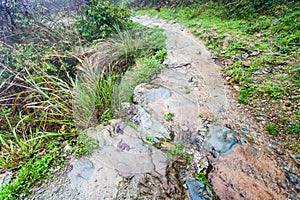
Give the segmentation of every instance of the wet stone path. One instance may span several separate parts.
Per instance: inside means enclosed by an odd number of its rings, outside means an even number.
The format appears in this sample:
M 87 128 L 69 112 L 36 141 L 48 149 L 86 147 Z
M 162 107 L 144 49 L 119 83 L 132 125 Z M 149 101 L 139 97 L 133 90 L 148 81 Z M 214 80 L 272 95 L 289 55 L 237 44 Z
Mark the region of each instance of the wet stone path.
M 219 72 L 219 68 L 213 61 L 209 52 L 203 44 L 184 28 L 175 23 L 167 23 L 161 19 L 144 16 L 140 16 L 132 19 L 147 26 L 159 26 L 165 30 L 167 37 L 167 47 L 168 55 L 165 63 L 167 67 L 160 72 L 150 83 L 145 83 L 136 87 L 134 93 L 134 100 L 137 104 L 124 104 L 128 120 L 120 119 L 112 120 L 108 123 L 87 130 L 88 135 L 99 142 L 99 148 L 95 150 L 92 155 L 72 161 L 70 169 L 53 180 L 45 183 L 44 187 L 37 191 L 34 199 L 191 199 L 195 200 L 214 199 L 298 199 L 300 191 L 300 181 L 297 176 L 298 168 L 293 163 L 282 164 L 281 158 L 272 153 L 271 148 L 260 127 L 246 114 L 237 105 Z M 166 148 L 175 147 L 172 143 L 164 142 L 161 149 L 155 148 L 151 142 L 169 141 L 173 139 L 175 144 L 183 140 L 184 145 L 183 149 L 190 158 L 189 164 L 182 157 L 175 155 L 171 158 L 167 156 Z M 201 172 L 206 175 L 215 192 L 214 194 L 203 182 L 195 180 L 194 175 Z M 172 113 L 170 121 L 165 119 L 166 113 Z

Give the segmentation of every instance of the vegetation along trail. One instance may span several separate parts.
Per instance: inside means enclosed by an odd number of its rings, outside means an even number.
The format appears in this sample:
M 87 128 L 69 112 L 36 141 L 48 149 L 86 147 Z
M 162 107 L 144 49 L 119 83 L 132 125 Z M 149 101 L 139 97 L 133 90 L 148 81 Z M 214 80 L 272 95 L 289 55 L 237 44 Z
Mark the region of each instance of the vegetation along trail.
M 300 48 L 300 4 L 294 0 L 271 1 L 190 1 L 151 1 L 145 0 L 123 1 L 80 0 L 64 1 L 32 0 L 0 5 L 0 200 L 31 199 L 63 200 L 84 199 L 190 199 L 194 200 L 213 199 L 266 199 L 300 199 L 300 142 L 299 105 L 300 67 L 299 62 Z
M 146 16 L 137 16 L 132 20 L 151 27 L 158 26 L 165 30 L 167 38 L 167 58 L 165 62 L 167 68 L 163 69 L 152 81 L 137 86 L 134 91 L 134 104 L 126 104 L 126 120 L 122 118 L 110 121 L 95 128 L 88 129 L 88 135 L 99 141 L 100 148 L 96 149 L 91 155 L 72 161 L 72 169 L 50 184 L 46 184 L 36 195 L 36 199 L 167 199 L 297 199 L 299 192 L 297 175 L 299 170 L 291 158 L 285 155 L 278 156 L 272 147 L 267 136 L 262 133 L 261 128 L 237 104 L 219 72 L 219 68 L 213 61 L 209 52 L 205 46 L 186 29 L 177 23 L 168 23 L 163 20 Z

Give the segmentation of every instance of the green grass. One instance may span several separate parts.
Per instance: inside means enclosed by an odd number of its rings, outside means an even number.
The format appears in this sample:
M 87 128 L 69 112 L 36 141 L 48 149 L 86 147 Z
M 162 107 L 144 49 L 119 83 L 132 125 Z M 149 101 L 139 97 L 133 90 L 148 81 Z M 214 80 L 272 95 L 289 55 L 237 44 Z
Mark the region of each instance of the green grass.
M 267 124 L 266 126 L 266 130 L 272 135 L 277 135 L 278 134 L 278 130 L 277 129 L 274 125 L 270 124 Z
M 300 122 L 296 122 L 292 123 L 289 130 L 289 134 L 295 135 L 299 133 L 300 131 Z
M 150 81 L 159 71 L 160 70 L 165 67 L 161 62 L 161 61 L 156 59 L 154 54 L 154 56 L 153 56 L 149 58 L 144 58 L 137 60 L 137 64 L 127 71 L 123 77 L 119 86 L 118 87 L 118 95 L 122 102 L 132 102 L 133 100 L 133 93 L 136 86 L 142 83 L 146 83 Z
M 147 141 L 154 145 L 155 144 L 156 144 L 155 140 L 151 137 L 150 136 L 146 136 L 145 139 Z
M 132 122 L 127 120 L 125 123 L 127 124 L 125 125 L 127 125 L 135 130 L 138 130 L 138 126 L 137 126 Z
M 121 81 L 116 90 L 117 98 L 119 102 L 133 102 L 133 92 L 135 87 L 140 84 L 149 82 L 159 71 L 160 69 L 164 68 L 163 62 L 166 56 L 166 36 L 163 31 L 157 27 L 152 28 L 154 29 L 141 28 L 133 30 L 126 31 L 118 34 L 114 39 L 111 39 L 120 53 L 119 57 L 133 58 L 134 62 L 129 63 L 128 69 L 125 74 L 121 77 Z M 140 37 L 136 37 L 137 34 Z

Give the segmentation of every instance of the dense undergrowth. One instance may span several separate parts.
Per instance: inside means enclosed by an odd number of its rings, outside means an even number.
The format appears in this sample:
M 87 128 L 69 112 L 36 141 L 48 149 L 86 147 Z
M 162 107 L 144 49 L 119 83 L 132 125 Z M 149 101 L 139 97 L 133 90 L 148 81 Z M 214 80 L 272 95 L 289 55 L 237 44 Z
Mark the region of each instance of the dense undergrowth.
M 203 40 L 208 48 L 212 51 L 213 57 L 217 63 L 221 65 L 224 78 L 233 86 L 236 91 L 238 101 L 242 104 L 245 104 L 245 109 L 250 110 L 253 115 L 259 122 L 263 123 L 267 131 L 283 142 L 288 147 L 299 153 L 300 151 L 300 112 L 299 108 L 300 90 L 300 65 L 299 61 L 300 53 L 300 4 L 292 1 L 280 2 L 271 2 L 261 1 L 261 7 L 247 3 L 246 1 L 233 1 L 227 4 L 219 0 L 218 3 L 204 3 L 194 4 L 190 7 L 182 7 L 172 8 L 164 7 L 151 10 L 140 11 L 136 13 L 155 15 L 170 20 L 175 20 L 189 27 L 194 34 Z
M 30 21 L 31 25 L 27 26 L 28 21 L 18 21 L 26 24 L 18 34 L 18 40 L 1 41 L 0 46 L 0 85 L 0 175 L 6 179 L 6 184 L 1 186 L 0 199 L 15 199 L 27 197 L 34 192 L 33 186 L 38 187 L 46 177 L 48 173 L 66 162 L 74 156 L 79 156 L 89 152 L 97 144 L 85 136 L 84 129 L 116 117 L 122 111 L 121 102 L 132 100 L 134 86 L 140 83 L 149 80 L 163 67 L 162 62 L 166 54 L 165 47 L 165 36 L 162 30 L 157 28 L 149 29 L 136 24 L 129 20 L 130 13 L 126 8 L 106 2 L 92 1 L 93 6 L 85 7 L 76 16 L 70 15 L 64 16 L 67 18 L 78 18 L 78 20 L 68 24 L 57 23 L 53 26 L 54 20 L 61 20 L 51 14 L 41 21 L 31 15 L 21 16 Z M 31 35 L 29 30 L 34 26 L 37 30 Z

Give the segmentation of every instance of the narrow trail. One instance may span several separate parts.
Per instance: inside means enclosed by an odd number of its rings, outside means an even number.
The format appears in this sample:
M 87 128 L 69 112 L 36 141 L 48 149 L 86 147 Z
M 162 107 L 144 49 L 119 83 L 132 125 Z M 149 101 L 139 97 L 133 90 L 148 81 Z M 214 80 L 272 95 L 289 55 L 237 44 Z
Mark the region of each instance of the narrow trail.
M 158 26 L 166 30 L 168 55 L 165 63 L 168 67 L 162 70 L 151 82 L 137 86 L 134 93 L 134 100 L 137 104 L 126 104 L 127 121 L 123 119 L 113 120 L 106 124 L 88 130 L 88 135 L 99 141 L 99 148 L 90 156 L 72 161 L 69 172 L 63 174 L 52 182 L 46 183 L 44 188 L 40 189 L 35 195 L 35 199 L 212 199 L 217 198 L 203 183 L 194 179 L 194 174 L 202 172 L 206 174 L 218 197 L 224 199 L 298 199 L 300 179 L 294 174 L 300 173 L 298 167 L 288 159 L 286 153 L 280 156 L 272 152 L 272 146 L 256 124 L 237 104 L 219 72 L 219 67 L 214 64 L 209 52 L 201 42 L 180 25 L 167 23 L 161 19 L 144 16 L 140 16 L 132 19 L 147 26 Z M 184 162 L 180 156 L 175 155 L 171 158 L 167 158 L 167 151 L 163 148 L 174 147 L 170 142 L 164 142 L 161 149 L 157 149 L 145 138 L 150 138 L 155 142 L 173 139 L 175 143 L 184 141 L 184 149 L 191 159 L 189 163 Z M 165 118 L 166 113 L 172 113 L 173 117 L 168 122 Z

